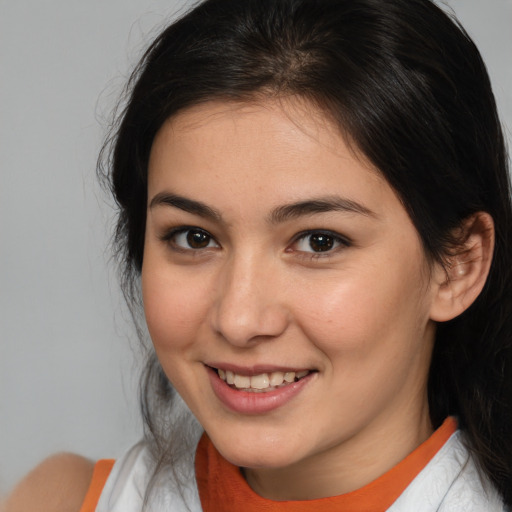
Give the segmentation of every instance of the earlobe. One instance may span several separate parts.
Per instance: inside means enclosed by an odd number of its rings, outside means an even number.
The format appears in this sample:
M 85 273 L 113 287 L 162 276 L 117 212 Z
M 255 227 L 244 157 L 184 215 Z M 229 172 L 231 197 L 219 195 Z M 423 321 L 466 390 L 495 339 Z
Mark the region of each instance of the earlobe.
M 453 319 L 465 311 L 476 299 L 483 289 L 489 273 L 492 260 L 494 245 L 494 223 L 492 218 L 487 212 L 478 212 L 466 219 L 460 228 L 461 232 L 461 242 L 459 247 L 455 248 L 445 260 L 445 265 L 439 265 L 434 272 L 432 287 L 435 295 L 432 305 L 430 318 L 435 321 L 442 322 Z

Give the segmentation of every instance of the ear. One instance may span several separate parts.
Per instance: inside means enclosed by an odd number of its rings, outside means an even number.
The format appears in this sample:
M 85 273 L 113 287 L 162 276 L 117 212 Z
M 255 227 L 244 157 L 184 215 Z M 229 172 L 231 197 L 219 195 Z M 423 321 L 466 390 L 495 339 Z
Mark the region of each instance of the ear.
M 451 252 L 445 260 L 445 265 L 438 264 L 434 272 L 432 282 L 434 296 L 430 317 L 433 321 L 442 322 L 450 320 L 456 317 L 466 310 L 475 300 L 483 289 L 488 276 L 493 256 L 495 232 L 493 219 L 487 212 L 478 212 L 466 219 L 460 228 L 461 245 Z

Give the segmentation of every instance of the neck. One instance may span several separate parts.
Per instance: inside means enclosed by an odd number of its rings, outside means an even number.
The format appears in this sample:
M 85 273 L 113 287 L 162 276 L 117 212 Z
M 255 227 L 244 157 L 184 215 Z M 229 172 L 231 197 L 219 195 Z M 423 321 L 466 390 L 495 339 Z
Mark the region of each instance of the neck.
M 323 452 L 284 468 L 246 468 L 243 473 L 249 485 L 260 496 L 277 501 L 290 500 L 308 500 L 341 495 L 362 488 L 391 469 L 413 451 L 431 435 L 433 431 L 428 412 L 428 406 L 426 398 L 423 407 L 403 420 L 403 414 L 385 418 L 366 426 L 364 430 L 335 447 L 329 447 Z

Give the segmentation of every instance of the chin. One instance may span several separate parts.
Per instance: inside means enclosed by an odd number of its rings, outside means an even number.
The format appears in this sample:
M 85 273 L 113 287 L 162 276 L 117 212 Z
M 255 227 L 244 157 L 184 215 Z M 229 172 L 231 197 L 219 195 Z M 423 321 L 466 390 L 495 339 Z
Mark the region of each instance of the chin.
M 285 444 L 282 440 L 278 440 L 274 438 L 263 439 L 256 441 L 249 436 L 244 440 L 235 439 L 219 440 L 212 438 L 212 442 L 225 459 L 234 465 L 247 468 L 262 468 L 275 469 L 288 466 L 300 460 L 300 454 L 296 447 Z
M 239 467 L 254 469 L 277 469 L 287 467 L 298 461 L 283 454 L 269 453 L 270 454 L 258 453 L 225 453 L 221 452 L 224 457 L 232 464 Z

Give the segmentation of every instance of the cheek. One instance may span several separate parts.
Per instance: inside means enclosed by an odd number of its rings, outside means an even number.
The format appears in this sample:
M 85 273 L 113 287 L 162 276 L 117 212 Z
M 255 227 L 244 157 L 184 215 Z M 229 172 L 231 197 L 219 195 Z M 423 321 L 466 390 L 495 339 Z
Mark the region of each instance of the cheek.
M 180 277 L 180 272 L 159 271 L 158 267 L 151 265 L 151 260 L 144 264 L 142 275 L 142 291 L 146 321 L 151 338 L 157 352 L 163 352 L 181 350 L 192 344 L 204 318 L 207 307 L 200 285 L 196 280 Z
M 300 309 L 298 317 L 302 319 L 302 328 L 320 349 L 331 354 L 357 357 L 362 357 L 375 350 L 390 350 L 384 345 L 392 345 L 391 351 L 395 352 L 403 349 L 405 344 L 421 340 L 421 334 L 428 320 L 428 292 L 422 284 L 421 271 L 416 265 L 408 265 L 405 261 L 386 266 L 386 272 L 382 272 L 382 266 L 365 265 L 362 272 L 353 271 L 318 283 L 313 294 L 307 292 L 297 295 Z M 311 284 L 305 289 L 311 292 Z

